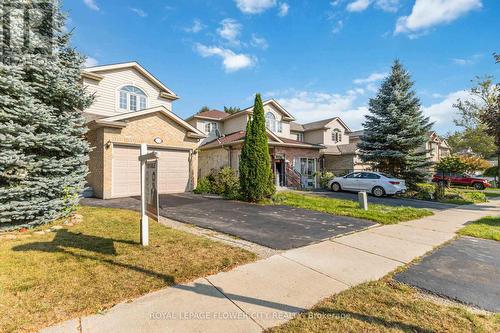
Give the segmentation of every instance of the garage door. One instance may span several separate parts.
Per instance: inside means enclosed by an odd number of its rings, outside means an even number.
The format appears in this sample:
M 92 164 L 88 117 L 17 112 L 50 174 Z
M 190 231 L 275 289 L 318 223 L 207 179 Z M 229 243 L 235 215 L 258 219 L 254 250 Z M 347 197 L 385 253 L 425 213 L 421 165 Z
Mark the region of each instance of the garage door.
M 135 196 L 140 195 L 140 164 L 138 160 L 140 149 L 137 147 L 114 145 L 113 150 L 112 185 L 112 197 L 118 197 Z M 175 193 L 184 192 L 190 190 L 189 183 L 189 151 L 181 151 L 155 148 L 154 151 L 158 152 L 159 158 L 159 193 Z
M 162 149 L 154 149 L 153 151 L 159 152 L 159 163 L 158 167 L 159 171 L 159 193 L 177 193 L 189 191 L 189 152 L 187 151 L 166 150 Z

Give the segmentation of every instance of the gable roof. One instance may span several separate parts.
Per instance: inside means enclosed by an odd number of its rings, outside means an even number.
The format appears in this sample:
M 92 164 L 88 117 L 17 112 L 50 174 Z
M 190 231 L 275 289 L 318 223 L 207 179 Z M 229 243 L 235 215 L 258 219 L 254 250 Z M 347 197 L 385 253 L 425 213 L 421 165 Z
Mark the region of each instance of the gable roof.
M 126 126 L 125 120 L 154 113 L 158 112 L 164 115 L 188 131 L 188 136 L 194 138 L 204 138 L 207 136 L 197 129 L 186 122 L 163 106 L 157 106 L 139 111 L 135 111 L 124 113 L 118 115 L 96 119 L 92 121 L 94 123 L 98 125 L 112 126 L 115 125 L 122 127 Z
M 304 129 L 303 125 L 295 122 L 290 122 L 290 131 L 294 131 L 303 132 L 304 130 Z
M 303 124 L 304 131 L 310 131 L 314 130 L 323 129 L 331 122 L 335 120 L 338 120 L 341 125 L 348 131 L 350 132 L 351 131 L 349 127 L 343 122 L 341 118 L 337 117 L 332 117 L 334 118 L 329 118 L 321 120 L 314 122 Z
M 194 118 L 204 119 L 221 120 L 229 116 L 230 116 L 230 114 L 225 112 L 213 109 L 213 110 L 206 111 L 195 114 L 186 119 L 186 121 L 188 121 Z
M 273 104 L 279 111 L 285 115 L 285 120 L 290 120 L 292 121 L 296 119 L 282 106 L 274 99 L 272 98 L 264 101 L 263 100 L 263 105 Z M 253 112 L 253 107 L 255 106 L 251 106 L 247 108 L 239 112 Z M 233 115 L 240 113 L 238 112 Z
M 87 77 L 94 80 L 101 80 L 105 77 L 99 73 L 114 70 L 132 68 L 136 70 L 148 79 L 161 90 L 160 96 L 171 100 L 175 100 L 179 98 L 179 96 L 166 86 L 152 74 L 137 62 L 133 61 L 134 62 L 129 62 L 113 64 L 90 67 L 84 68 L 82 71 L 82 76 Z

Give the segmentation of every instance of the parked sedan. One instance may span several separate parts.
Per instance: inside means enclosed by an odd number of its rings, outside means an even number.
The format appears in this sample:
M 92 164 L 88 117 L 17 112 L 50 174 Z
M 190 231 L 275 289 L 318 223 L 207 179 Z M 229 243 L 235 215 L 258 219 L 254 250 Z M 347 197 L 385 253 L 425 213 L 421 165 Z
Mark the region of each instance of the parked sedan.
M 406 191 L 405 181 L 400 179 L 395 178 L 387 174 L 379 172 L 370 172 L 364 171 L 362 172 L 354 172 L 342 177 L 336 177 L 329 181 L 329 188 L 335 192 L 344 190 L 351 191 L 365 191 L 371 193 L 376 197 L 380 197 L 384 195 L 389 195 L 403 193 Z

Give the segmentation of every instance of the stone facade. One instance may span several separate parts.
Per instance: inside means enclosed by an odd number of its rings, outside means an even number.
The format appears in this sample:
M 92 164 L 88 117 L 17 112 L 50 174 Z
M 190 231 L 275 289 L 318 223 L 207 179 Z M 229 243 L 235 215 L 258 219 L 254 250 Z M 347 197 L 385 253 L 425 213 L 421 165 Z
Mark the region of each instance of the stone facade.
M 198 144 L 198 139 L 189 138 L 187 134 L 187 130 L 163 114 L 159 113 L 153 113 L 151 114 L 130 118 L 125 128 L 107 127 L 105 126 L 91 129 L 86 136 L 93 148 L 90 158 L 89 165 L 90 173 L 87 179 L 89 184 L 94 190 L 95 196 L 100 198 L 107 199 L 111 197 L 112 167 L 112 144 L 127 144 L 139 146 L 141 143 L 145 143 L 152 148 L 156 147 L 163 148 L 181 149 L 190 151 L 190 182 L 193 189 L 196 185 L 198 166 L 195 150 Z M 159 144 L 154 141 L 155 138 L 160 138 L 164 141 Z
M 229 166 L 229 152 L 228 148 L 221 148 L 202 150 L 198 152 L 198 177 L 203 178 L 207 176 L 212 172 L 220 169 L 226 166 Z

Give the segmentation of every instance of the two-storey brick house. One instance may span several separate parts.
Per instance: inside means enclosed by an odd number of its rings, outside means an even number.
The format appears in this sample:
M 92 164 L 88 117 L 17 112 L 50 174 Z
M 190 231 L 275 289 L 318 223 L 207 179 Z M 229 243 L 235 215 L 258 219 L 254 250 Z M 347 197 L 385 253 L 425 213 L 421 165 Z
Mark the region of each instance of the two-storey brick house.
M 349 129 L 338 117 L 307 124 L 297 124 L 293 116 L 274 99 L 263 101 L 272 167 L 278 186 L 309 188 L 318 186 L 318 174 L 322 167 L 325 149 L 345 142 L 348 138 Z M 245 138 L 246 125 L 252 114 L 254 107 L 250 107 L 233 114 L 212 110 L 198 113 L 185 120 L 208 137 L 199 145 L 199 169 L 198 174 L 201 178 L 207 175 L 213 170 L 217 170 L 227 165 L 238 171 L 242 145 Z
M 139 148 L 141 143 L 146 143 L 149 150 L 159 152 L 159 193 L 174 193 L 192 190 L 196 185 L 198 165 L 196 152 L 200 139 L 204 139 L 205 135 L 172 112 L 172 103 L 179 98 L 176 94 L 136 62 L 125 63 L 93 67 L 82 70 L 82 83 L 95 97 L 94 103 L 87 109 L 83 110 L 89 130 L 86 136 L 93 149 L 88 163 L 90 171 L 87 180 L 96 197 L 107 199 L 118 197 L 134 196 L 140 194 Z

